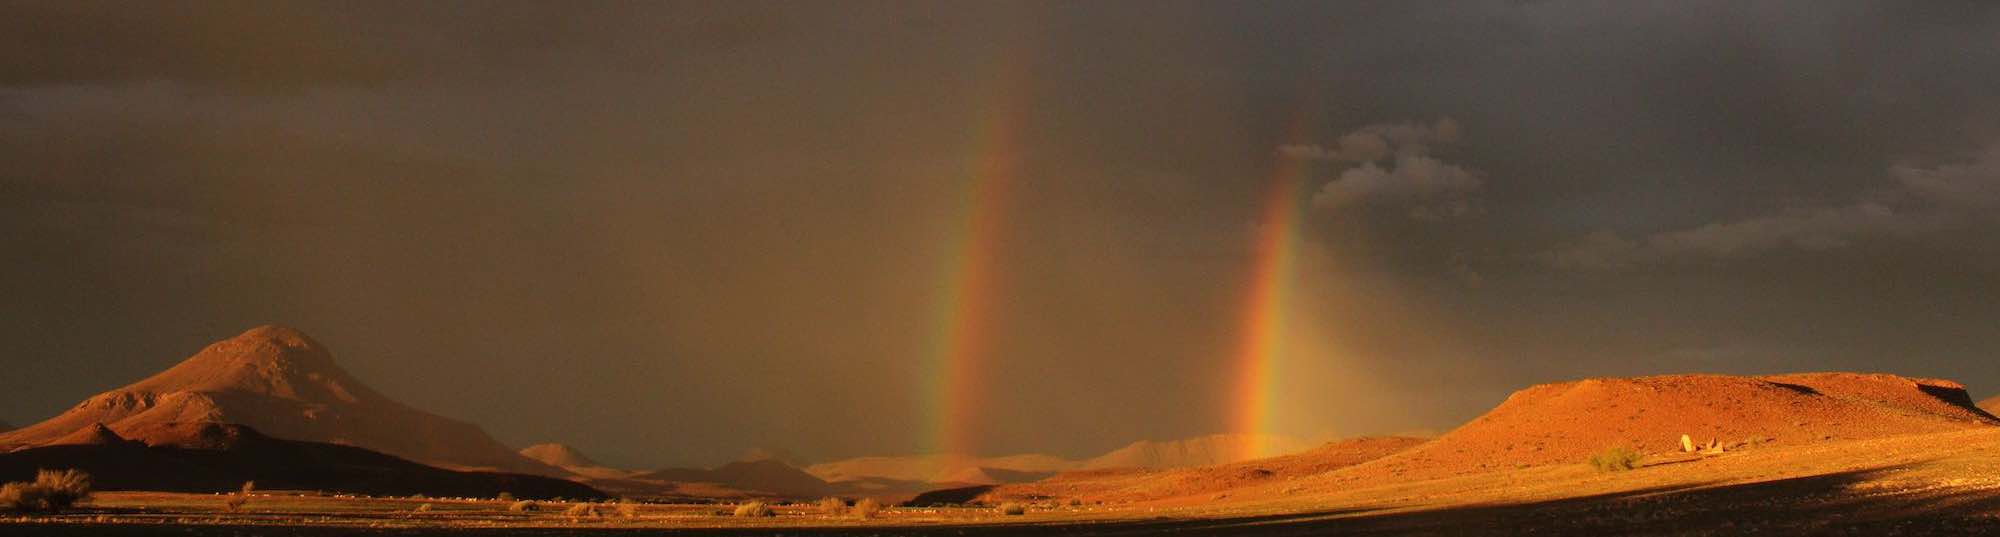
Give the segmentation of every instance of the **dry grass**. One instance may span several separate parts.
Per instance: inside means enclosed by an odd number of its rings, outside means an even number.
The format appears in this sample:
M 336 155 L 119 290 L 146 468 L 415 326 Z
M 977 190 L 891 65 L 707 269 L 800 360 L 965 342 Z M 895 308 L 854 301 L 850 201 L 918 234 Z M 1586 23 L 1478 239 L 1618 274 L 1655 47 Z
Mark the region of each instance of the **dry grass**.
M 776 515 L 766 503 L 759 501 L 751 501 L 737 506 L 732 514 L 737 517 L 771 517 Z
M 91 492 L 90 476 L 82 471 L 70 469 L 57 471 L 49 470 L 40 470 L 34 482 L 17 482 L 0 485 L 0 510 L 24 512 L 60 512 L 89 497 Z
M 829 496 L 821 499 L 816 504 L 819 511 L 826 514 L 832 515 L 836 515 L 846 511 L 848 506 L 845 501 L 837 497 L 833 497 Z
M 1014 502 L 1008 502 L 1000 505 L 998 509 L 1002 515 L 1011 516 L 1021 516 L 1026 514 L 1026 505 Z
M 1601 472 L 1615 472 L 1626 471 L 1638 468 L 1642 456 L 1637 452 L 1625 447 L 1620 446 L 1610 448 L 1589 457 L 1589 463 L 1592 467 Z
M 255 481 L 246 481 L 240 488 L 238 492 L 226 496 L 223 501 L 224 505 L 224 510 L 228 512 L 236 512 L 240 510 L 248 503 L 250 495 L 255 489 Z
M 873 498 L 863 498 L 855 503 L 851 511 L 856 518 L 865 519 L 871 518 L 878 514 L 882 508 L 881 503 Z
M 570 507 L 564 511 L 563 515 L 573 519 L 588 518 L 598 518 L 600 514 L 595 504 L 587 503 L 578 503 Z

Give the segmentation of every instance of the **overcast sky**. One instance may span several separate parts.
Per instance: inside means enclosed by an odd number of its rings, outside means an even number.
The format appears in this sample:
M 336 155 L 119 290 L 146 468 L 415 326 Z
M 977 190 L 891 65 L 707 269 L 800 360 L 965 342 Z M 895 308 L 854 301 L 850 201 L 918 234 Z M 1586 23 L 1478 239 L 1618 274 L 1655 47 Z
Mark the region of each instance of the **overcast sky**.
M 568 442 L 614 465 L 718 463 L 754 446 L 787 449 L 812 459 L 911 452 L 923 445 L 927 368 L 966 169 L 975 161 L 996 55 L 1022 59 L 1014 195 L 1002 214 L 979 449 L 1087 456 L 1139 439 L 1169 439 L 1225 431 L 1258 205 L 1275 171 L 1292 158 L 1308 167 L 1296 318 L 1278 392 L 1282 433 L 1347 435 L 1451 428 L 1529 384 L 1605 375 L 1863 370 L 1959 379 L 1980 397 L 2000 390 L 2000 7 L 1990 2 L 1811 2 L 892 3 L 0 2 L 0 420 L 27 424 L 171 365 L 207 344 L 263 322 L 298 326 L 330 346 L 341 364 L 385 393 L 416 406 L 481 424 L 506 443 Z

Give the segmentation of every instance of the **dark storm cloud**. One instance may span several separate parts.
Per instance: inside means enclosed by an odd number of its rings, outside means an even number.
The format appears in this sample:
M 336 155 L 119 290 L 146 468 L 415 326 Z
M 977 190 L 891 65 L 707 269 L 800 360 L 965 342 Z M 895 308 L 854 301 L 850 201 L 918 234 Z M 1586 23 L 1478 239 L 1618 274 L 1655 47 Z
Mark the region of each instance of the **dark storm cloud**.
M 0 21 L 0 84 L 30 86 L 73 84 L 115 84 L 163 80 L 175 80 L 247 89 L 271 89 L 336 84 L 370 84 L 405 75 L 409 66 L 390 44 L 373 38 L 366 28 L 344 27 L 334 19 L 344 10 L 332 5 L 283 2 L 54 2 L 10 1 L 0 8 L 9 15 Z
M 507 442 L 568 441 L 615 464 L 709 463 L 757 445 L 823 457 L 908 451 L 919 444 L 930 349 L 967 175 L 990 144 L 979 136 L 998 105 L 992 68 L 1007 54 L 1027 67 L 1013 155 L 1021 168 L 1000 236 L 983 445 L 991 452 L 1039 450 L 1078 456 L 1133 440 L 1207 434 L 1225 426 L 1227 387 L 1187 384 L 1229 374 L 1257 206 L 1283 158 L 1302 159 L 1318 202 L 1307 218 L 1300 298 L 1308 349 L 1289 388 L 1293 433 L 1445 429 L 1524 384 L 1577 376 L 1703 370 L 1888 369 L 2000 386 L 1984 331 L 1999 314 L 2000 250 L 1990 246 L 2000 119 L 2000 10 L 1985 3 L 1693 2 L 1641 6 L 1592 2 L 939 4 L 935 3 L 24 3 L 0 6 L 0 221 L 7 226 L 0 337 L 13 370 L 0 385 L 0 417 L 21 423 L 162 367 L 206 342 L 267 321 L 298 325 L 330 344 L 345 365 L 393 396 L 486 425 Z

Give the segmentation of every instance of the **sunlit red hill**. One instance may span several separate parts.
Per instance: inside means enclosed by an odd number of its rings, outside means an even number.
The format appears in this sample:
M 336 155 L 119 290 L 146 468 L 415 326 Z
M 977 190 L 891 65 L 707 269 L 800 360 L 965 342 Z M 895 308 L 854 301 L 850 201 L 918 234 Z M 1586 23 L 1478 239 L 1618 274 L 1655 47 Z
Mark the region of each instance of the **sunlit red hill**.
M 1304 453 L 1214 466 L 1165 470 L 1077 470 L 1032 483 L 968 488 L 929 494 L 914 501 L 1021 501 L 1045 499 L 1076 499 L 1081 501 L 1195 503 L 1229 499 L 1254 500 L 1555 465 L 1580 465 L 1593 454 L 1612 447 L 1625 447 L 1661 461 L 1704 456 L 1682 452 L 1682 434 L 1702 449 L 1712 442 L 1723 452 L 1988 428 L 2000 425 L 2000 419 L 1975 406 L 1961 385 L 1950 381 L 1879 374 L 1810 373 L 1768 376 L 1682 375 L 1595 379 L 1535 386 L 1516 392 L 1491 411 L 1436 439 L 1368 438 L 1331 443 Z
M 208 423 L 243 425 L 276 438 L 356 446 L 428 464 L 454 469 L 493 470 L 555 476 L 569 475 L 565 471 L 522 456 L 498 442 L 475 425 L 438 416 L 395 402 L 358 381 L 338 366 L 327 349 L 298 330 L 277 326 L 262 326 L 208 346 L 172 368 L 131 385 L 96 395 L 54 418 L 0 435 L 0 449 L 15 450 L 54 443 L 99 423 L 128 439 L 148 441 L 147 434 L 173 424 Z
M 1498 407 L 1430 443 L 1369 464 L 1366 469 L 1383 475 L 1410 478 L 1456 475 L 1503 468 L 1577 462 L 1608 447 L 1623 446 L 1650 453 L 1679 452 L 1681 434 L 1704 446 L 1711 440 L 1726 447 L 1745 444 L 1780 445 L 1960 430 L 2000 424 L 1993 416 L 1975 407 L 1962 386 L 1952 381 L 1912 378 L 1883 374 L 1811 373 L 1773 376 L 1678 375 L 1600 379 L 1540 385 L 1516 392 Z

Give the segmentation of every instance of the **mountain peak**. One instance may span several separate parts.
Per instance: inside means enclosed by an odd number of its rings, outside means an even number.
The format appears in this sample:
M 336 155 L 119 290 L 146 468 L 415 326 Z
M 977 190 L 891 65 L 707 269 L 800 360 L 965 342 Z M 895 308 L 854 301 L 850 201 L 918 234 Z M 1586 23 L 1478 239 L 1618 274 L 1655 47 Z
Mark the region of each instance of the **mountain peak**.
M 205 355 L 229 357 L 247 361 L 292 363 L 311 368 L 323 368 L 334 367 L 332 356 L 325 346 L 298 329 L 280 325 L 266 325 L 252 328 L 236 336 L 212 344 L 193 359 L 199 359 Z
M 356 403 L 379 398 L 337 366 L 327 348 L 298 329 L 277 325 L 263 325 L 210 345 L 174 367 L 134 385 L 132 389 L 165 393 L 178 392 L 245 392 L 311 403 Z

